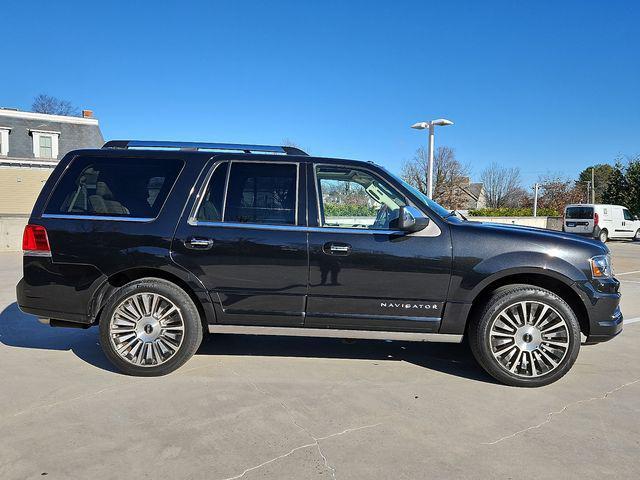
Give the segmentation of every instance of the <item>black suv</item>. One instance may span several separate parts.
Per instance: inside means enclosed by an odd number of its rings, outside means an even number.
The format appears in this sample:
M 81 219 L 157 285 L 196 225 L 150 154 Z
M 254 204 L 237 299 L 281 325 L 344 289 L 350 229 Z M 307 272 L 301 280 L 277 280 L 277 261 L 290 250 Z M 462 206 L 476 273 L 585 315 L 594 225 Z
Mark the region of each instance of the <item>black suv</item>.
M 24 277 L 16 287 L 19 307 L 53 326 L 99 326 L 101 344 L 107 357 L 124 373 L 149 376 L 167 374 L 184 364 L 197 350 L 205 331 L 356 338 L 459 342 L 466 337 L 477 360 L 493 377 L 509 385 L 538 386 L 553 382 L 565 374 L 577 358 L 583 333 L 588 344 L 609 340 L 622 330 L 619 283 L 612 275 L 608 248 L 599 242 L 545 230 L 465 221 L 375 163 L 312 157 L 293 147 L 173 142 L 110 141 L 101 149 L 72 151 L 63 158 L 45 184 L 24 233 Z

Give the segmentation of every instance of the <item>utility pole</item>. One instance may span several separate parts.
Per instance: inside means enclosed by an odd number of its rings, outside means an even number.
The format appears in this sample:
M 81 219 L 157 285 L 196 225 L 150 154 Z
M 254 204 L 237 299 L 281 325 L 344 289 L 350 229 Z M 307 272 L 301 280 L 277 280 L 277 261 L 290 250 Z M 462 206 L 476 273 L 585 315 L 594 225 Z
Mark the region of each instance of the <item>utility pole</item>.
M 533 216 L 537 218 L 537 213 L 538 195 L 539 187 L 540 187 L 539 183 L 535 183 L 533 188 L 534 190 L 534 197 L 533 212 Z
M 589 203 L 589 202 L 591 195 L 591 181 L 586 181 L 587 187 L 587 192 L 586 202 L 584 203 Z
M 595 196 L 595 178 L 594 167 L 591 167 L 591 187 L 592 199 L 592 203 L 594 204 L 596 203 Z

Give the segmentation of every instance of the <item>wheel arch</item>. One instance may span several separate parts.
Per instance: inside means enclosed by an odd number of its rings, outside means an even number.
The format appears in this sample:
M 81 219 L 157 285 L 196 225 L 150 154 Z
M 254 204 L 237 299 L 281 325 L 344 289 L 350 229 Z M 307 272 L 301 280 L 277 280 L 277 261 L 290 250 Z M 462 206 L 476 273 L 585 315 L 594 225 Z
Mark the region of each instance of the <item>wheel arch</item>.
M 579 323 L 581 331 L 587 336 L 589 335 L 589 316 L 580 296 L 571 286 L 573 282 L 561 278 L 561 276 L 553 276 L 542 273 L 536 272 L 534 273 L 516 273 L 510 274 L 494 279 L 483 287 L 476 295 L 473 300 L 467 319 L 465 331 L 473 319 L 479 314 L 486 303 L 491 297 L 493 293 L 499 289 L 513 285 L 530 285 L 546 289 L 557 295 L 565 301 L 574 312 Z
M 208 331 L 208 323 L 215 323 L 215 312 L 209 294 L 190 278 L 182 278 L 177 274 L 163 269 L 146 267 L 136 267 L 120 271 L 109 276 L 94 295 L 90 304 L 90 317 L 93 318 L 93 323 L 99 323 L 102 312 L 109 299 L 119 288 L 133 281 L 145 278 L 159 278 L 170 282 L 176 285 L 186 292 L 193 301 L 199 313 L 204 332 Z

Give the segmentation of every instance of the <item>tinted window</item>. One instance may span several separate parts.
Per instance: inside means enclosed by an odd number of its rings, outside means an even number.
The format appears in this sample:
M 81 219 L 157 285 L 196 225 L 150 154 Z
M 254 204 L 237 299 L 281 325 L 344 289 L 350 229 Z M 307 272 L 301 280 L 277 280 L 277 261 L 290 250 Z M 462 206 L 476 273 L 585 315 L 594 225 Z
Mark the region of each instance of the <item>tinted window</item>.
M 198 221 L 222 221 L 222 209 L 224 197 L 224 188 L 227 174 L 228 164 L 224 163 L 216 167 L 211 177 L 201 204 L 196 215 Z
M 392 229 L 394 222 L 398 219 L 400 207 L 405 205 L 403 197 L 390 186 L 368 172 L 356 169 L 340 167 L 318 166 L 316 169 L 323 226 L 347 228 Z
M 623 211 L 624 215 L 624 219 L 627 220 L 634 220 L 633 216 L 631 214 L 628 210 L 624 209 Z
M 96 216 L 120 216 L 144 218 L 155 218 L 174 183 L 183 165 L 181 160 L 167 159 L 114 158 L 79 157 L 74 160 L 57 185 L 45 210 L 49 214 L 89 215 Z
M 570 219 L 589 219 L 593 218 L 594 214 L 592 207 L 568 207 L 565 214 L 565 218 Z
M 224 221 L 233 222 L 295 225 L 296 197 L 297 169 L 295 164 L 269 164 L 232 162 L 227 192 Z

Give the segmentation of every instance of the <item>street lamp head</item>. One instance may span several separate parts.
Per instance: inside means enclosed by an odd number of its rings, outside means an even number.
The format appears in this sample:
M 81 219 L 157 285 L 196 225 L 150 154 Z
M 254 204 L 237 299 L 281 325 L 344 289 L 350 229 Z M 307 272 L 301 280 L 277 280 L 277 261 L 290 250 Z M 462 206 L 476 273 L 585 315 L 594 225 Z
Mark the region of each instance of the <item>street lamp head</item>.
M 431 122 L 433 125 L 440 126 L 446 126 L 451 125 L 454 123 L 453 122 L 447 119 L 441 118 L 439 119 L 434 120 Z
M 429 122 L 419 122 L 412 125 L 411 128 L 421 130 L 430 128 L 430 126 L 446 126 L 451 125 L 454 123 L 447 119 L 439 118 L 441 119 L 436 119 Z

